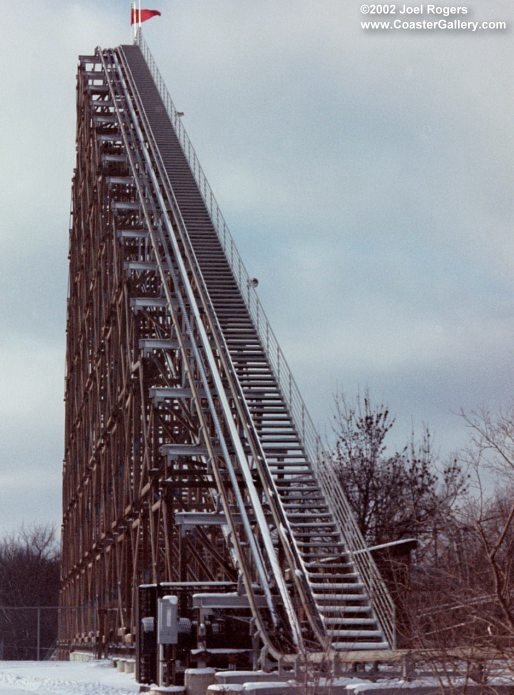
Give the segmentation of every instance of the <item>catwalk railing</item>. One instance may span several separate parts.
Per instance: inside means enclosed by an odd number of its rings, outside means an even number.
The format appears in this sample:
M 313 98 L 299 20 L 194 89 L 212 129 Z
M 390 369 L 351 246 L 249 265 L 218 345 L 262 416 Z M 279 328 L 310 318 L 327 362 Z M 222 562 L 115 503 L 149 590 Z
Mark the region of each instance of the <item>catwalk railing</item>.
M 355 520 L 331 458 L 323 449 L 320 437 L 306 407 L 283 352 L 273 331 L 244 264 L 190 139 L 147 44 L 139 30 L 135 39 L 145 59 L 187 160 L 239 289 L 256 329 L 282 394 L 287 403 L 296 429 L 301 438 L 306 456 L 313 466 L 317 478 L 335 516 L 341 533 L 354 559 L 386 638 L 391 647 L 395 647 L 395 611 L 394 604 L 373 560 Z

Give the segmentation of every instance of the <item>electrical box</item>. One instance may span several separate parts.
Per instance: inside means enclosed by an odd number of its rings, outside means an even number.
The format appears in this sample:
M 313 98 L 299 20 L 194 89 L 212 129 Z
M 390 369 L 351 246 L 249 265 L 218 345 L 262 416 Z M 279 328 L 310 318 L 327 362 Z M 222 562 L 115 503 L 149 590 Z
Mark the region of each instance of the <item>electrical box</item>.
M 160 644 L 177 644 L 178 640 L 178 596 L 169 595 L 158 599 L 157 641 Z
M 142 627 L 143 631 L 143 633 L 151 633 L 154 631 L 155 627 L 155 618 L 152 616 L 148 617 L 143 617 L 141 620 Z

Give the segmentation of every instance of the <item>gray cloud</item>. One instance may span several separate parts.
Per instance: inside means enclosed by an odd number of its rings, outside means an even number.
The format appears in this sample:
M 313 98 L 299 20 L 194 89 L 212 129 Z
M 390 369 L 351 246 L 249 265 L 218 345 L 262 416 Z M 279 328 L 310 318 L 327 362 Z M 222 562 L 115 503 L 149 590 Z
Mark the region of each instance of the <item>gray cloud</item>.
M 512 395 L 513 287 L 511 86 L 513 81 L 512 33 L 474 35 L 368 34 L 360 31 L 358 5 L 337 0 L 217 0 L 156 2 L 164 16 L 145 25 L 145 34 L 199 154 L 249 270 L 261 279 L 259 292 L 314 417 L 323 429 L 329 416 L 332 392 L 340 385 L 350 395 L 367 387 L 398 414 L 398 441 L 408 436 L 412 423 L 433 425 L 442 455 L 464 441 L 465 430 L 455 413 L 462 407 L 505 404 Z M 34 518 L 59 522 L 67 236 L 70 180 L 74 164 L 75 74 L 77 55 L 128 41 L 127 2 L 32 0 L 3 8 L 4 58 L 0 65 L 3 100 L 0 121 L 2 228 L 0 239 L 1 339 L 0 530 Z M 514 21 L 511 4 L 494 0 L 479 7 L 475 0 L 474 16 Z M 18 48 L 27 46 L 17 70 Z

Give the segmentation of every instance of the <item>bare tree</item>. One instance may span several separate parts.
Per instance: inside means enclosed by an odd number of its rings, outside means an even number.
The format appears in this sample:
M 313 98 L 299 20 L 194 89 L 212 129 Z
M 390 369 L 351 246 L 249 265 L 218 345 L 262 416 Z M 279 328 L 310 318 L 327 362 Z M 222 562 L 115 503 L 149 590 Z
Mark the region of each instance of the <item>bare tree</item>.
M 484 408 L 480 410 L 469 413 L 462 411 L 461 415 L 470 430 L 470 444 L 465 454 L 469 462 L 475 469 L 481 478 L 486 470 L 499 476 L 502 481 L 512 484 L 514 477 L 514 402 L 509 408 L 493 413 Z
M 417 646 L 421 648 L 436 649 L 439 661 L 446 654 L 446 662 L 462 670 L 462 662 L 468 663 L 470 678 L 488 685 L 489 693 L 496 674 L 512 679 L 514 671 L 514 411 L 494 415 L 486 410 L 462 415 L 470 429 L 469 445 L 457 457 L 473 471 L 472 486 L 466 499 L 444 528 L 439 528 L 437 562 L 425 563 L 415 568 L 410 605 Z
M 471 505 L 463 522 L 475 536 L 481 560 L 479 564 L 485 578 L 484 583 L 491 598 L 488 603 L 493 609 L 489 617 L 488 631 L 492 639 L 507 642 L 514 648 L 514 404 L 509 409 L 493 414 L 484 409 L 471 413 L 461 413 L 470 430 L 470 443 L 463 456 L 474 471 L 476 484 L 475 489 L 475 503 Z M 492 486 L 495 491 L 491 494 L 486 493 Z
M 367 393 L 363 398 L 359 397 L 351 404 L 340 394 L 335 401 L 334 431 L 336 440 L 333 456 L 339 476 L 362 532 L 370 546 L 410 537 L 419 538 L 432 532 L 434 527 L 446 520 L 466 486 L 466 477 L 460 464 L 455 459 L 438 471 L 431 447 L 431 434 L 426 428 L 418 444 L 412 435 L 411 442 L 401 450 L 388 453 L 386 439 L 395 421 L 384 404 L 373 405 Z

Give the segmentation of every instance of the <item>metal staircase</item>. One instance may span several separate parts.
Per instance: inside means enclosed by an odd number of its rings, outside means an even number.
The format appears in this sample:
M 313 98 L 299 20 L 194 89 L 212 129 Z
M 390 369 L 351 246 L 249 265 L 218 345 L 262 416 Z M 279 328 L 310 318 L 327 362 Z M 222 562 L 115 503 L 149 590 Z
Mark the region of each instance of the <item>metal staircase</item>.
M 186 369 L 175 385 L 149 393 L 155 406 L 188 398 L 199 419 L 198 438 L 191 442 L 161 441 L 160 452 L 166 459 L 185 458 L 213 482 L 213 505 L 223 512 L 227 543 L 243 581 L 262 641 L 276 658 L 290 651 L 375 650 L 394 648 L 394 607 L 359 532 L 330 461 L 323 458 L 318 437 L 190 143 L 141 35 L 137 44 L 110 51 L 96 50 L 102 69 L 92 75 L 90 87 L 112 104 L 111 131 L 127 164 L 127 174 L 113 183 L 123 186 L 133 199 L 123 210 L 113 202 L 111 214 L 131 214 L 137 218 L 131 229 L 118 232 L 143 245 L 146 251 L 129 263 L 126 272 L 148 277 L 148 295 L 133 299 L 133 307 L 159 301 L 166 308 L 175 335 L 162 332 L 147 349 L 163 351 L 173 363 L 173 351 L 180 351 Z M 265 595 L 266 609 L 256 598 Z M 127 218 L 116 218 L 118 227 Z

